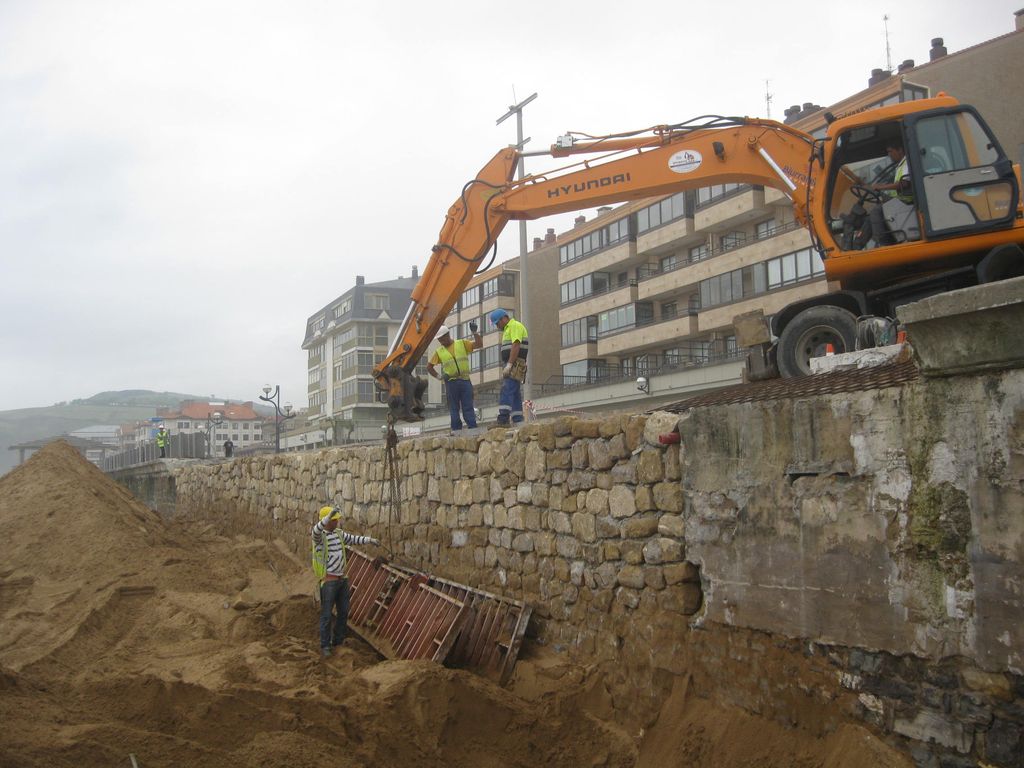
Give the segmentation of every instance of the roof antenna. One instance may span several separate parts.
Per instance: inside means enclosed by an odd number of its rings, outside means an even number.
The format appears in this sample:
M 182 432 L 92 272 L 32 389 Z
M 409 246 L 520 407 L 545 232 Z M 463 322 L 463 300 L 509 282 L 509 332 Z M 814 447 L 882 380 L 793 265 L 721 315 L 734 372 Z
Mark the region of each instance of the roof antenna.
M 892 72 L 891 54 L 889 37 L 888 26 L 887 22 L 890 18 L 886 13 L 883 17 L 883 21 L 885 33 L 886 53 L 886 67 L 887 71 Z
M 766 118 L 771 119 L 771 105 L 773 98 L 773 94 L 770 93 L 769 88 L 770 80 L 765 79 L 765 92 L 766 114 Z

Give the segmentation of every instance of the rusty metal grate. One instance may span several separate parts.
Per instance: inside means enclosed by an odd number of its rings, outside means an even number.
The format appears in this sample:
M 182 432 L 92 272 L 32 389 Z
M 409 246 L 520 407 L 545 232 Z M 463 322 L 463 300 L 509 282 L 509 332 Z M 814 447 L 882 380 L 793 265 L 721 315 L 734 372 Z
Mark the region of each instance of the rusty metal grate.
M 920 373 L 913 360 L 856 370 L 824 373 L 789 379 L 780 379 L 737 385 L 687 399 L 658 409 L 675 413 L 681 413 L 691 408 L 697 407 L 793 398 L 877 389 L 906 384 L 920 380 Z
M 521 646 L 532 608 L 525 603 L 402 567 L 374 560 L 357 550 L 349 548 L 349 577 L 351 593 L 349 619 L 350 627 L 387 658 L 428 659 L 477 672 L 502 683 L 509 679 Z

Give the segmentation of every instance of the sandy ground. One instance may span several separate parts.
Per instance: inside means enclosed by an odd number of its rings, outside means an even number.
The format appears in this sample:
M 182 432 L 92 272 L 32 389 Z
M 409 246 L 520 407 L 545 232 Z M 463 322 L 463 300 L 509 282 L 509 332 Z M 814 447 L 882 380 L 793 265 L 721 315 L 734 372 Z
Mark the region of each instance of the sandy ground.
M 606 692 L 597 676 L 541 649 L 527 647 L 508 691 L 469 673 L 422 662 L 386 662 L 355 637 L 326 662 L 319 657 L 312 573 L 283 546 L 244 537 L 225 538 L 208 525 L 168 524 L 63 443 L 55 443 L 0 480 L 0 766 L 129 766 L 133 754 L 139 766 L 384 767 L 619 766 L 839 766 L 843 768 L 910 765 L 861 729 L 850 727 L 820 739 L 736 712 L 716 709 L 678 682 L 656 725 L 645 733 L 615 724 Z

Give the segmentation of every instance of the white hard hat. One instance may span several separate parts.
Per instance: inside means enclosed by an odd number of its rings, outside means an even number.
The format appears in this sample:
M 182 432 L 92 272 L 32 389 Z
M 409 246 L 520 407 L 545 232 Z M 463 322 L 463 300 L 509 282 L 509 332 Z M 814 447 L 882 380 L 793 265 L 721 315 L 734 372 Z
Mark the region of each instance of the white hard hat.
M 450 334 L 450 330 L 447 326 L 442 324 L 438 330 L 435 339 L 439 339 L 445 336 Z

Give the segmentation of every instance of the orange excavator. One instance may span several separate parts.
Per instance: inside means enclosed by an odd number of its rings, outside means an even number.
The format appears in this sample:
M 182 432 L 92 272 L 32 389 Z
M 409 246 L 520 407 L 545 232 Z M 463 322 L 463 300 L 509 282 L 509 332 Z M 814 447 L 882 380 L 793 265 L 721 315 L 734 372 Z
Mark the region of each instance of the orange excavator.
M 409 309 L 386 357 L 374 369 L 375 384 L 386 397 L 393 420 L 420 420 L 426 383 L 411 372 L 509 220 L 531 219 L 611 203 L 675 194 L 680 191 L 724 183 L 741 183 L 776 188 L 790 198 L 797 221 L 808 229 L 832 291 L 787 306 L 771 317 L 770 330 L 776 341 L 765 351 L 766 364 L 788 377 L 809 373 L 809 359 L 831 344 L 837 353 L 855 348 L 859 319 L 893 317 L 896 306 L 939 292 L 1024 274 L 1024 231 L 1020 167 L 1011 162 L 977 110 L 941 93 L 937 98 L 902 103 L 837 118 L 826 113 L 827 129 L 821 139 L 771 120 L 708 116 L 677 124 L 600 137 L 565 135 L 547 151 L 521 154 L 569 160 L 567 166 L 514 179 L 521 153 L 513 148 L 501 149 L 464 188 L 449 210 L 426 269 L 412 293 Z

